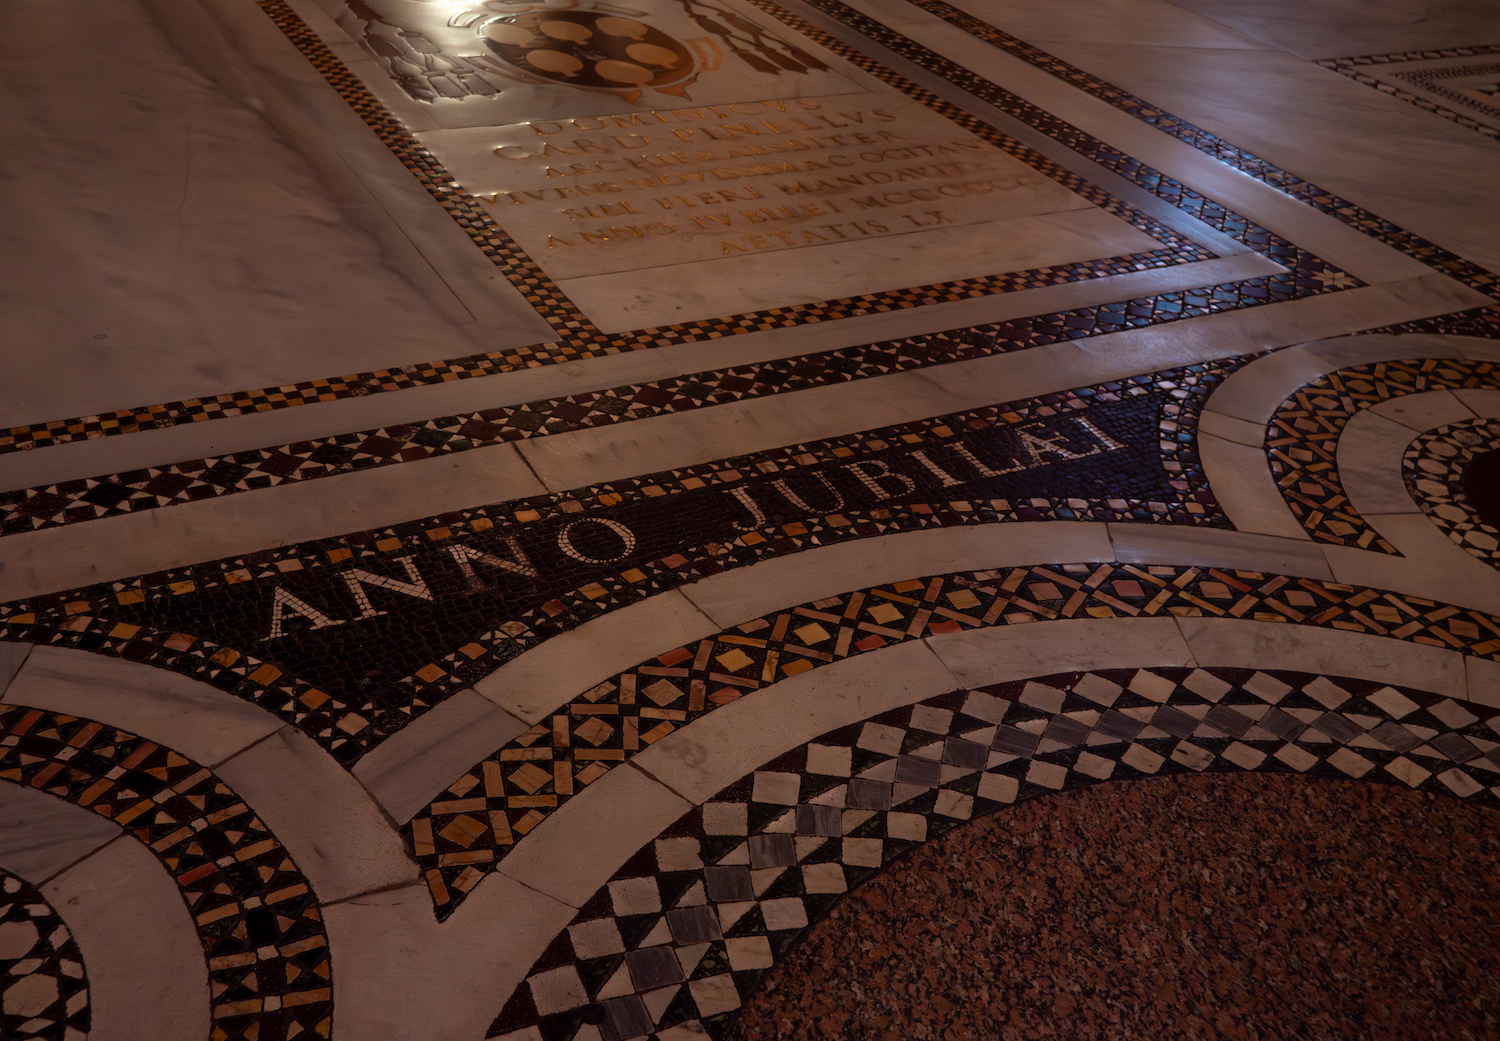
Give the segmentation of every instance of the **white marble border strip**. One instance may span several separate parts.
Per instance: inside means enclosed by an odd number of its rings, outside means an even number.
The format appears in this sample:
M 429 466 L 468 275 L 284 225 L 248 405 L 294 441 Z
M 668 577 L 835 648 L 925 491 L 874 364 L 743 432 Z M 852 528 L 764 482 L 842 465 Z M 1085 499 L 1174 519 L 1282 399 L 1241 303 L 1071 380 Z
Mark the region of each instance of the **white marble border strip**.
M 310 738 L 265 711 L 204 683 L 148 665 L 82 651 L 44 646 L 33 648 L 0 697 L 4 702 L 94 720 L 132 732 L 208 766 L 248 804 L 281 841 L 324 904 L 412 881 L 418 876 L 393 823 L 352 776 Z
M 203 1041 L 210 1031 L 209 983 L 200 938 L 176 883 L 148 849 L 97 814 L 36 790 L 0 781 L 0 864 L 38 887 L 59 914 L 78 943 L 90 985 L 91 1041 Z
M 421 422 L 428 419 L 581 394 L 889 340 L 1273 274 L 1285 269 L 1258 254 L 1245 254 L 1189 264 L 813 324 L 746 333 L 717 340 L 678 344 L 381 393 L 134 433 L 48 446 L 39 450 L 0 455 L 0 491 L 41 486 L 80 477 L 123 472 L 141 467 L 252 450 L 350 431 Z
M 1380 637 L 1303 626 L 1225 619 L 1159 618 L 1059 621 L 950 634 L 889 646 L 775 683 L 681 730 L 602 778 L 550 816 L 500 868 L 477 886 L 456 916 L 435 926 L 425 892 L 415 886 L 346 902 L 329 909 L 329 927 L 345 939 L 340 973 L 353 976 L 354 1010 L 340 1013 L 343 1039 L 400 1036 L 406 1041 L 437 1041 L 480 1036 L 490 1018 L 581 904 L 638 849 L 683 812 L 760 763 L 844 723 L 954 689 L 1077 669 L 1195 666 L 1255 667 L 1334 674 L 1422 689 L 1492 706 L 1500 705 L 1500 665 L 1468 659 L 1457 652 Z M 482 992 L 498 999 L 482 1005 L 474 997 Z
M 10 536 L 0 542 L 0 602 L 409 520 L 453 509 L 575 487 L 1004 402 L 1192 363 L 1231 357 L 1369 326 L 1406 321 L 1474 306 L 1488 299 L 1442 276 L 1430 275 L 1402 282 L 1246 309 L 853 382 L 645 419 L 621 426 L 563 433 L 395 466 Z

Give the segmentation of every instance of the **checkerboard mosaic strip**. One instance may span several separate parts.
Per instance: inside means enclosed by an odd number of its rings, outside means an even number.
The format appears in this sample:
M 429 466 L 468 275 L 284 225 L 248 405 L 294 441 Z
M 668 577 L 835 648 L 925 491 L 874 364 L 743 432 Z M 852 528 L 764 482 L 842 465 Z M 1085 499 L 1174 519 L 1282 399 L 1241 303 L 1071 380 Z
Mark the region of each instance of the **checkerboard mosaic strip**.
M 0 869 L 0 1037 L 17 1041 L 83 1041 L 89 1033 L 91 1014 L 87 976 L 79 947 L 65 923 L 41 891 L 21 877 Z
M 125 657 L 185 673 L 256 704 L 305 731 L 347 765 L 431 707 L 526 649 L 608 611 L 726 570 L 821 546 L 899 532 L 962 525 L 1065 519 L 1227 525 L 1208 488 L 1196 447 L 1197 416 L 1207 396 L 1241 361 L 1190 366 L 1002 405 L 541 497 L 500 504 L 0 605 L 0 638 L 80 648 Z M 1043 482 L 1021 496 L 958 498 L 940 481 L 911 500 L 866 495 L 867 503 L 807 491 L 808 501 L 749 526 L 734 492 L 781 481 L 816 489 L 831 469 L 901 451 L 946 451 L 980 431 L 1031 430 L 1089 417 L 1094 409 L 1132 410 L 1105 426 L 1137 445 L 1128 472 L 1120 471 L 1122 455 L 1088 457 L 1077 464 L 1103 483 L 1080 493 L 1073 476 L 1066 491 Z M 352 569 L 385 571 L 419 561 L 447 562 L 446 578 L 432 575 L 429 588 L 445 610 L 439 619 L 386 615 L 390 628 L 362 641 L 415 656 L 410 667 L 371 669 L 371 648 L 319 643 L 300 659 L 267 650 L 259 617 L 232 625 L 221 621 L 241 604 L 290 579 L 336 581 Z M 452 557 L 504 545 L 494 542 L 605 512 L 626 521 L 649 509 L 663 552 L 610 567 L 580 566 L 549 576 L 529 600 L 495 594 L 493 613 L 475 611 L 470 575 L 452 569 Z
M 1441 359 L 1373 363 L 1331 373 L 1301 388 L 1278 409 L 1268 426 L 1266 445 L 1272 473 L 1289 508 L 1313 538 L 1325 542 L 1396 554 L 1396 549 L 1378 535 L 1351 506 L 1337 468 L 1337 443 L 1347 422 L 1359 411 L 1404 395 L 1446 389 L 1500 388 L 1500 363 Z
M 1418 436 L 1407 449 L 1403 461 L 1403 478 L 1413 497 L 1431 521 L 1453 541 L 1470 553 L 1494 567 L 1500 568 L 1500 528 L 1485 522 L 1473 508 L 1464 490 L 1463 479 L 1465 471 L 1476 456 L 1500 448 L 1500 419 L 1484 418 L 1442 427 Z
M 641 750 L 709 712 L 775 682 L 845 658 L 911 640 L 994 626 L 1073 618 L 1220 617 L 1310 625 L 1398 638 L 1500 659 L 1500 618 L 1379 591 L 1258 573 L 1204 568 L 1082 564 L 1024 567 L 932 577 L 865 589 L 778 612 L 662 654 L 591 689 L 463 774 L 406 826 L 411 848 L 423 870 L 440 917 L 451 915 L 468 892 L 557 807 Z
M 940 0 L 910 0 L 915 5 L 976 37 L 1054 76 L 1217 159 L 1405 253 L 1480 291 L 1493 292 L 1500 279 L 1497 275 L 1379 217 L 1369 211 L 1320 188 L 1207 131 Z M 888 27 L 836 0 L 807 0 L 813 7 L 853 28 L 869 38 L 944 77 L 950 68 L 973 80 L 974 75 Z M 1143 169 L 1138 161 L 1116 152 L 1114 161 L 1085 152 L 1090 158 L 1129 177 L 1128 170 Z M 1056 124 L 1058 120 L 1032 105 L 1029 110 L 1012 112 L 1005 104 L 998 106 L 1030 123 L 1038 117 Z M 1467 53 L 1500 53 L 1500 47 L 1421 53 L 1433 57 Z M 1382 59 L 1347 59 L 1371 64 Z M 973 89 L 958 80 L 950 80 L 968 89 Z
M 209 971 L 212 1028 L 208 1041 L 254 1041 L 272 1038 L 309 1041 L 328 1037 L 333 1007 L 328 946 L 315 894 L 284 848 L 248 806 L 210 770 L 168 748 L 99 722 L 22 707 L 0 705 L 0 780 L 29 787 L 93 811 L 117 824 L 149 849 L 175 880 L 202 942 Z
M 15 427 L 0 433 L 0 453 L 226 417 L 479 376 L 612 353 L 900 309 L 1204 259 L 1210 254 L 952 105 L 769 3 L 764 10 L 976 133 L 1166 242 L 1166 248 L 1148 254 L 830 301 L 643 331 L 612 338 L 587 332 L 576 310 L 483 212 L 481 204 L 467 194 L 281 0 L 263 0 L 262 7 L 382 139 L 545 315 L 551 300 L 568 313 L 556 316 L 563 340 L 519 349 L 203 398 Z M 1289 268 L 1291 274 L 1212 287 L 1198 292 L 1218 311 L 1359 286 L 1359 281 L 1160 173 L 1016 99 L 1039 129 Z M 1131 313 L 1149 309 L 1159 322 L 1186 317 L 1177 293 L 1127 302 Z M 974 82 L 967 87 L 994 100 L 1014 96 L 963 71 Z M 1067 314 L 1069 328 L 1077 335 L 1090 335 Z M 1106 323 L 1092 327 L 1095 334 L 1114 330 Z
M 768 970 L 843 896 L 916 846 L 1020 802 L 1092 784 L 1185 773 L 1254 771 L 1379 781 L 1492 807 L 1500 804 L 1500 722 L 1494 709 L 1415 690 L 1333 676 L 1223 668 L 1173 668 L 1070 673 L 952 692 L 827 733 L 761 766 L 676 821 L 638 851 L 582 908 L 542 955 L 491 1025 L 488 1036 L 506 1041 L 620 1041 L 649 1036 L 666 1041 L 733 1037 L 736 1013 Z
M 1500 45 L 1482 45 L 1478 46 L 1367 56 L 1316 60 L 1316 64 L 1453 122 L 1491 139 L 1500 139 L 1500 129 L 1474 119 L 1460 110 L 1400 88 L 1373 76 L 1366 70 L 1380 66 L 1441 59 L 1478 58 L 1500 54 Z M 1402 76 L 1418 82 L 1428 90 L 1448 98 L 1454 105 L 1469 108 L 1480 107 L 1474 99 L 1443 89 L 1438 81 L 1445 76 L 1484 72 L 1500 72 L 1500 63 L 1481 62 L 1454 70 L 1441 69 L 1430 72 L 1415 71 Z

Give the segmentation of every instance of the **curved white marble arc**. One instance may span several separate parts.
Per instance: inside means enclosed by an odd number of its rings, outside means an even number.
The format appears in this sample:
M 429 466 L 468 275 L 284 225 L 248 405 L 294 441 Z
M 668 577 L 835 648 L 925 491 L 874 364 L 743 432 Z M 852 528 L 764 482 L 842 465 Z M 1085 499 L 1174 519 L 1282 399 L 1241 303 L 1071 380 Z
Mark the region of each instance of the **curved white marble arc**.
M 208 975 L 197 930 L 176 883 L 150 851 L 115 824 L 93 812 L 27 787 L 0 781 L 0 865 L 37 886 L 60 915 L 79 945 L 89 984 L 91 1012 L 90 1041 L 204 1041 L 211 1024 Z
M 1055 621 L 954 633 L 882 648 L 774 683 L 679 730 L 591 785 L 542 823 L 496 871 L 477 885 L 457 915 L 437 925 L 425 889 L 413 886 L 349 900 L 326 909 L 330 929 L 341 941 L 340 1041 L 395 1037 L 408 1041 L 478 1040 L 504 1000 L 575 912 L 638 848 L 692 806 L 761 763 L 840 725 L 947 691 L 1060 671 L 1193 665 L 1267 668 L 1346 675 L 1500 705 L 1500 665 L 1436 647 L 1329 629 L 1229 619 L 1156 618 Z
M 309 737 L 264 710 L 199 681 L 152 666 L 82 651 L 45 646 L 33 648 L 0 697 L 6 703 L 88 718 L 127 730 L 174 750 L 210 768 L 250 806 L 287 849 L 324 904 L 414 880 L 417 874 L 391 821 L 351 775 Z
M 1308 342 L 1264 356 L 1229 376 L 1207 399 L 1200 420 L 1198 446 L 1207 481 L 1236 530 L 1311 542 L 1309 535 L 1288 508 L 1269 469 L 1265 446 L 1267 426 L 1277 409 L 1299 389 L 1329 373 L 1357 365 L 1420 358 L 1500 360 L 1500 342 L 1480 338 L 1429 334 L 1369 334 Z
M 466 769 L 585 690 L 647 658 L 775 610 L 864 587 L 950 572 L 1062 562 L 1081 563 L 1114 561 L 1244 568 L 1326 580 L 1334 578 L 1318 545 L 1227 531 L 1156 525 L 1110 525 L 1094 522 L 1041 521 L 904 532 L 813 549 L 725 572 L 603 615 L 529 650 L 403 728 L 362 760 L 353 771 L 396 820 L 405 822 Z

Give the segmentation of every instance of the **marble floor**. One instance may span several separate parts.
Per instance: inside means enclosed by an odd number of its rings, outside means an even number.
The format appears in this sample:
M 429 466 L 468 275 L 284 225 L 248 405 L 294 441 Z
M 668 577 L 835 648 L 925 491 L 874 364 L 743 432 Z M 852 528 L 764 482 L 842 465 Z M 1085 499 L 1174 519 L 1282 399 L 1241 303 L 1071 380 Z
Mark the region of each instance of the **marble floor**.
M 1072 0 L 121 0 L 0 5 L 5 320 L 0 329 L 0 1036 L 58 1041 L 691 1041 L 1497 1037 L 1495 819 L 1500 797 L 1500 17 L 1488 0 Z

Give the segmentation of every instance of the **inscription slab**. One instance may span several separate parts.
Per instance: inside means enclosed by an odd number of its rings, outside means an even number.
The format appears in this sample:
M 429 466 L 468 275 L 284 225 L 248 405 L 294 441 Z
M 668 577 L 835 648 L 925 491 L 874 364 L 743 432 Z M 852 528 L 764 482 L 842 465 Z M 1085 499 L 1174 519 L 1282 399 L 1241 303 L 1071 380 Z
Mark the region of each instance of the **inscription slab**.
M 924 284 L 1151 251 L 1160 243 L 992 144 L 749 5 L 730 0 L 658 0 L 637 6 L 579 0 L 461 5 L 413 0 L 342 0 L 336 19 L 367 51 L 357 68 L 459 182 L 601 328 L 614 331 L 908 287 L 919 263 Z

